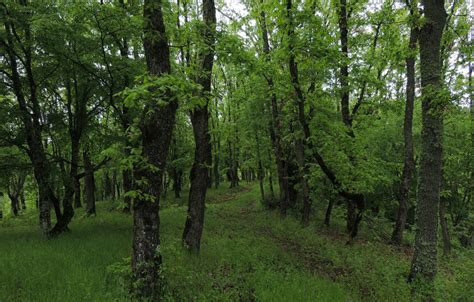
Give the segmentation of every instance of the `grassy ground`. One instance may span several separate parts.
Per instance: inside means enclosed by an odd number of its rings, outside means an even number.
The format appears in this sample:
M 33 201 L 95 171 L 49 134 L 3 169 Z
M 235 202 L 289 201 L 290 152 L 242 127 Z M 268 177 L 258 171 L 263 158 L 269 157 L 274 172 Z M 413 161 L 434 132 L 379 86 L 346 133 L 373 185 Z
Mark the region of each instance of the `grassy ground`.
M 334 227 L 327 229 L 317 223 L 303 229 L 297 220 L 289 217 L 282 222 L 276 212 L 264 210 L 257 200 L 257 187 L 245 186 L 238 190 L 221 189 L 210 191 L 201 253 L 199 257 L 189 255 L 181 249 L 180 239 L 187 209 L 182 206 L 169 206 L 161 212 L 162 222 L 161 226 L 166 300 L 191 301 L 236 301 L 411 301 L 410 290 L 405 281 L 410 261 L 410 251 L 400 251 L 370 238 L 370 232 L 364 228 L 358 242 L 347 247 L 341 224 L 336 219 Z M 40 237 L 36 215 L 33 210 L 17 218 L 7 218 L 0 222 L 0 301 L 127 301 L 126 280 L 131 244 L 131 217 L 114 210 L 116 205 L 109 202 L 99 202 L 97 217 L 82 218 L 79 212 L 70 227 L 72 231 L 53 240 L 45 241 Z M 437 286 L 439 299 L 446 301 L 473 301 L 474 262 L 472 253 L 455 254 L 451 260 L 442 260 Z

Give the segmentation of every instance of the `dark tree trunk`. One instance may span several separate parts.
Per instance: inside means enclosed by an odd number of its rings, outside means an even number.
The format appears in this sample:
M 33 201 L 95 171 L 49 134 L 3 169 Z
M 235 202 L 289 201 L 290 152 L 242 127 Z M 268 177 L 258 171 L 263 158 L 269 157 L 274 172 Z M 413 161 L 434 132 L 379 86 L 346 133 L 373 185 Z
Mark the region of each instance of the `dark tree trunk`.
M 259 182 L 259 187 L 262 201 L 263 200 L 265 200 L 264 185 L 264 179 L 265 175 L 261 159 L 260 148 L 260 142 L 258 134 L 256 132 L 255 136 L 256 144 L 257 151 L 256 149 L 257 161 L 257 175 Z
M 325 214 L 324 224 L 328 227 L 330 226 L 330 220 L 333 206 L 334 202 L 334 201 L 331 197 L 328 202 L 327 208 Z
M 407 79 L 406 90 L 406 98 L 403 133 L 404 131 L 404 164 L 399 191 L 399 206 L 396 223 L 395 227 L 393 231 L 391 240 L 394 244 L 399 245 L 402 243 L 408 210 L 410 186 L 415 165 L 414 158 L 414 152 L 412 132 L 412 126 L 414 106 L 415 96 L 415 66 L 416 56 L 415 52 L 418 38 L 418 29 L 412 26 L 410 30 L 409 47 L 410 52 L 406 59 L 406 75 Z M 410 8 L 411 15 L 413 15 L 413 10 L 416 8 Z
M 356 208 L 354 204 L 351 200 L 347 200 L 346 222 L 346 231 L 350 234 L 352 231 L 353 225 L 355 224 L 356 218 Z
M 349 60 L 348 55 L 348 23 L 347 4 L 346 0 L 340 0 L 339 7 L 339 20 L 338 18 L 340 34 L 341 51 L 343 59 L 340 70 L 341 105 L 342 120 L 345 125 L 350 136 L 353 136 L 352 127 L 352 122 L 349 109 L 349 100 L 350 96 L 348 79 L 349 75 L 349 69 L 348 64 Z M 355 206 L 351 200 L 347 200 L 346 223 L 346 228 L 348 233 L 351 233 L 356 217 Z
M 270 194 L 272 201 L 275 197 L 273 183 L 273 175 L 271 171 L 270 170 L 268 180 L 269 184 Z
M 298 76 L 298 68 L 293 51 L 294 47 L 294 30 L 292 6 L 291 0 L 287 0 L 287 16 L 289 24 L 288 25 L 288 41 L 289 60 L 288 64 L 290 72 L 291 80 L 296 96 L 296 106 L 298 114 L 298 119 L 302 133 L 302 138 L 298 138 L 296 142 L 296 155 L 298 163 L 299 173 L 299 179 L 301 183 L 301 193 L 303 202 L 302 215 L 302 225 L 308 225 L 311 208 L 308 179 L 309 175 L 307 162 L 305 154 L 305 150 L 307 149 L 306 142 L 310 138 L 309 127 L 305 115 L 305 98 L 301 89 Z
M 210 183 L 209 172 L 212 162 L 211 144 L 209 130 L 209 114 L 208 109 L 209 97 L 211 90 L 211 81 L 214 53 L 216 14 L 214 0 L 203 0 L 202 7 L 203 11 L 203 19 L 206 25 L 206 29 L 203 34 L 203 38 L 206 43 L 206 49 L 201 51 L 200 56 L 200 61 L 201 73 L 196 82 L 202 86 L 202 97 L 206 97 L 206 104 L 199 108 L 195 108 L 191 113 L 191 120 L 193 127 L 193 131 L 196 144 L 195 157 L 190 177 L 191 185 L 188 202 L 188 213 L 183 234 L 183 244 L 191 251 L 198 252 L 200 248 L 200 244 L 204 221 L 205 201 L 206 193 Z
M 111 196 L 112 200 L 115 200 L 117 196 L 116 187 L 117 189 L 117 174 L 116 170 L 114 170 L 112 175 L 111 186 Z
M 348 23 L 347 4 L 346 0 L 340 0 L 339 7 L 339 16 L 338 20 L 339 24 L 340 36 L 342 59 L 343 61 L 341 65 L 340 72 L 341 101 L 341 109 L 342 119 L 344 123 L 348 129 L 349 133 L 352 133 L 352 122 L 349 109 L 349 85 L 348 81 L 349 73 L 349 69 L 348 64 L 349 60 L 348 55 Z
M 22 49 L 24 49 L 24 56 L 23 61 L 25 64 L 24 68 L 26 73 L 30 93 L 28 98 L 24 95 L 23 82 L 20 76 L 18 65 L 18 59 L 15 50 L 14 40 L 13 35 L 18 36 L 10 20 L 5 18 L 6 45 L 1 46 L 6 48 L 5 51 L 8 55 L 8 59 L 13 89 L 15 95 L 19 106 L 21 119 L 25 129 L 26 141 L 28 148 L 27 152 L 33 166 L 34 175 L 38 185 L 39 192 L 40 224 L 42 232 L 45 237 L 49 237 L 49 231 L 51 226 L 50 211 L 50 204 L 54 204 L 56 210 L 59 206 L 59 202 L 53 193 L 53 187 L 49 177 L 49 163 L 45 154 L 41 139 L 41 125 L 40 120 L 41 112 L 36 93 L 37 86 L 33 75 L 31 55 L 32 49 L 29 45 L 31 36 L 28 23 L 24 29 L 27 47 Z M 61 220 L 61 212 L 56 211 L 58 220 Z
M 351 13 L 347 11 L 347 0 L 340 0 L 338 10 L 339 15 L 338 22 L 340 34 L 341 53 L 343 58 L 340 70 L 341 107 L 342 121 L 346 127 L 347 133 L 352 139 L 356 137 L 352 128 L 352 119 L 350 111 L 350 106 L 349 102 L 350 98 L 349 75 L 348 27 L 348 21 Z M 340 184 L 334 177 L 335 182 L 332 180 L 330 175 L 325 172 L 334 184 L 339 187 L 339 194 L 347 199 L 347 227 L 350 234 L 350 241 L 355 237 L 358 232 L 358 227 L 363 215 L 365 208 L 364 196 L 360 193 L 354 193 L 342 190 L 340 190 Z M 349 158 L 353 164 L 354 162 L 354 156 L 349 153 Z M 362 100 L 364 94 L 365 88 L 361 89 L 361 95 L 360 100 Z M 353 112 L 355 113 L 361 101 L 359 101 Z M 320 155 L 316 154 L 318 163 L 321 161 L 317 158 L 321 156 Z M 374 45 L 376 45 L 376 40 L 374 40 Z M 322 166 L 323 172 L 325 169 Z
M 135 168 L 134 174 L 136 190 L 143 193 L 133 201 L 133 240 L 132 269 L 135 286 L 133 290 L 134 294 L 141 299 L 148 299 L 154 301 L 160 300 L 160 289 L 161 261 L 159 227 L 160 226 L 159 207 L 162 180 L 165 169 L 174 126 L 177 107 L 177 103 L 170 91 L 166 91 L 162 97 L 167 101 L 166 105 L 159 105 L 156 99 L 149 100 L 145 106 L 140 124 L 142 149 L 142 157 L 147 161 L 147 165 L 140 165 Z M 144 47 L 148 73 L 155 76 L 171 73 L 169 47 L 163 17 L 161 0 L 156 1 L 144 0 Z M 151 164 L 157 168 L 150 170 L 147 166 Z
M 12 213 L 14 216 L 18 216 L 18 210 L 19 202 L 18 197 L 13 194 L 9 194 L 9 197 L 11 201 L 11 209 Z
M 90 155 L 88 150 L 84 150 L 83 154 L 84 170 L 85 175 L 84 178 L 85 200 L 86 204 L 86 216 L 96 215 L 96 209 L 95 190 L 95 186 L 94 169 L 90 159 Z
M 271 123 L 269 129 L 277 168 L 278 180 L 280 191 L 280 213 L 282 218 L 286 216 L 289 202 L 289 192 L 288 177 L 285 160 L 283 147 L 281 137 L 281 133 L 282 129 L 277 99 L 277 97 L 273 89 L 274 85 L 273 79 L 271 75 L 266 76 L 266 78 L 270 92 L 271 106 Z M 260 14 L 260 23 L 262 35 L 263 49 L 265 55 L 265 59 L 268 63 L 271 61 L 270 54 L 270 50 L 267 27 L 266 24 L 266 16 L 263 9 Z
M 175 198 L 177 199 L 181 197 L 182 183 L 182 176 L 183 172 L 181 170 L 177 170 L 176 168 L 172 170 L 173 184 L 173 190 L 175 194 Z
M 443 112 L 446 102 L 442 99 L 440 92 L 442 84 L 440 80 L 441 63 L 440 58 L 440 48 L 442 35 L 446 20 L 446 12 L 444 6 L 444 0 L 423 0 L 425 20 L 419 34 L 421 68 L 422 104 L 422 123 L 421 146 L 420 176 L 418 192 L 418 205 L 416 215 L 416 222 L 415 249 L 409 277 L 409 282 L 419 278 L 433 285 L 437 270 L 437 234 L 440 185 L 442 170 L 442 154 Z

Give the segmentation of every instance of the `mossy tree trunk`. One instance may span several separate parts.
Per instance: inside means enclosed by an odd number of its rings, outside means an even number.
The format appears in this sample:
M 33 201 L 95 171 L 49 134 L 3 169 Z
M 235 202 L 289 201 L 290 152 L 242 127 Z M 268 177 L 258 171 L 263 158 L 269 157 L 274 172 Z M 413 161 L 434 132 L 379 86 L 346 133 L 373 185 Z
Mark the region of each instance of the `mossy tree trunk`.
M 420 175 L 416 216 L 415 250 L 408 281 L 420 280 L 429 285 L 429 290 L 425 293 L 428 300 L 433 298 L 432 286 L 437 272 L 437 243 L 438 211 L 440 196 L 440 184 L 442 176 L 442 146 L 443 124 L 443 111 L 446 103 L 441 93 L 442 86 L 440 74 L 441 70 L 440 49 L 442 36 L 446 20 L 446 13 L 443 0 L 422 0 L 424 11 L 425 21 L 419 33 L 422 98 L 422 121 Z

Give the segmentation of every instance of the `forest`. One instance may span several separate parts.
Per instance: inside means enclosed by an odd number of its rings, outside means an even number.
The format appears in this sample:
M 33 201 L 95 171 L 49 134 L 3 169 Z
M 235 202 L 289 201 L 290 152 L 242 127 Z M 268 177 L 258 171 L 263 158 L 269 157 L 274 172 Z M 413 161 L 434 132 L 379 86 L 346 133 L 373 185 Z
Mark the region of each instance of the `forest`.
M 472 80 L 473 67 L 474 9 L 470 0 L 0 0 L 0 301 L 474 301 L 474 106 Z

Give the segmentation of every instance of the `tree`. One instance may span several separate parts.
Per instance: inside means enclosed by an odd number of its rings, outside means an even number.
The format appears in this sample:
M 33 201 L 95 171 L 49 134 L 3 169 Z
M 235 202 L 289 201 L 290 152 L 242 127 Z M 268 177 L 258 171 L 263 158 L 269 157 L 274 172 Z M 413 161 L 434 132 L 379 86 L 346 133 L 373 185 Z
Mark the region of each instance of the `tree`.
M 134 173 L 137 195 L 133 201 L 133 240 L 132 269 L 136 287 L 134 291 L 137 296 L 154 300 L 159 298 L 160 291 L 161 259 L 159 228 L 160 224 L 159 213 L 159 204 L 162 187 L 161 186 L 173 130 L 175 122 L 175 117 L 178 104 L 167 86 L 162 93 L 158 90 L 158 86 L 152 85 L 150 89 L 150 96 L 146 101 L 139 125 L 141 136 L 141 155 L 143 160 L 135 168 Z M 161 0 L 155 1 L 147 0 L 144 2 L 143 15 L 145 24 L 144 29 L 144 47 L 148 73 L 150 77 L 157 77 L 166 80 L 171 72 L 170 53 L 162 9 L 163 5 Z
M 446 103 L 441 81 L 441 64 L 440 55 L 441 41 L 446 20 L 446 12 L 444 6 L 444 0 L 422 0 L 425 19 L 419 34 L 422 98 L 422 126 L 420 174 L 416 220 L 415 252 L 413 256 L 409 280 L 422 280 L 432 285 L 437 272 L 437 238 L 438 212 L 442 171 L 442 146 L 443 124 L 443 113 Z M 432 290 L 428 290 L 427 296 L 433 295 Z
M 417 47 L 418 33 L 418 28 L 416 27 L 415 20 L 411 20 L 408 48 L 409 48 L 409 53 L 405 60 L 406 62 L 406 76 L 407 80 L 406 87 L 406 99 L 403 130 L 404 140 L 404 165 L 399 190 L 399 206 L 395 228 L 394 228 L 391 239 L 394 244 L 401 245 L 403 238 L 403 234 L 406 222 L 408 210 L 410 186 L 413 172 L 415 167 L 414 156 L 413 137 L 412 130 L 413 116 L 415 97 L 415 66 L 416 56 L 415 51 Z M 412 1 L 409 8 L 411 19 L 415 18 L 416 10 L 414 6 L 416 2 Z
M 206 192 L 210 184 L 210 175 L 209 170 L 212 161 L 211 144 L 209 129 L 209 113 L 208 109 L 211 90 L 211 84 L 214 53 L 216 14 L 214 0 L 203 0 L 202 8 L 204 25 L 203 34 L 204 45 L 198 56 L 200 59 L 198 74 L 196 82 L 202 86 L 201 95 L 203 99 L 203 104 L 198 104 L 191 112 L 191 120 L 193 127 L 195 142 L 195 157 L 190 176 L 191 185 L 188 202 L 188 212 L 183 235 L 183 242 L 188 249 L 195 252 L 199 251 L 204 221 L 205 202 Z

